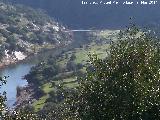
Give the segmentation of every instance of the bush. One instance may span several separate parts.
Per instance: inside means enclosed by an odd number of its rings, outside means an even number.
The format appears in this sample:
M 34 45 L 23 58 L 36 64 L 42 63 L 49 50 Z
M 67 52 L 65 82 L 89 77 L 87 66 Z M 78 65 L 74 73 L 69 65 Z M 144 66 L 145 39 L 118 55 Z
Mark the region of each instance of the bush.
M 96 55 L 90 56 L 91 63 L 95 71 L 87 71 L 86 77 L 81 81 L 80 85 L 77 90 L 78 92 L 77 94 L 67 99 L 64 106 L 63 118 L 67 119 L 96 120 L 158 120 L 160 117 L 160 80 L 160 47 L 158 42 L 153 38 L 144 33 L 139 34 L 138 29 L 133 27 L 126 30 L 123 34 L 121 38 L 115 43 L 111 44 L 109 53 L 107 58 L 103 60 L 102 59 L 98 59 Z

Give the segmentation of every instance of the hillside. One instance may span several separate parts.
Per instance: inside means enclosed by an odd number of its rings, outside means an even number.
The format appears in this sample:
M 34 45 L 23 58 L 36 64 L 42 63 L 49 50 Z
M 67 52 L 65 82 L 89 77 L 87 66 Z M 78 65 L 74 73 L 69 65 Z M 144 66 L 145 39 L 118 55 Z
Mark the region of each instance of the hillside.
M 88 54 L 97 54 L 99 58 L 104 58 L 107 56 L 106 51 L 109 47 L 111 40 L 115 41 L 119 32 L 119 30 L 107 30 L 103 31 L 95 32 L 88 33 L 88 38 L 85 39 L 89 41 L 88 43 L 70 50 L 64 52 L 58 56 L 51 56 L 46 60 L 41 62 L 31 69 L 30 73 L 26 76 L 26 78 L 30 85 L 32 85 L 33 86 L 29 88 L 30 93 L 32 93 L 30 96 L 30 100 L 36 112 L 37 111 L 42 110 L 42 111 L 46 109 L 46 106 L 53 106 L 54 103 L 56 107 L 62 100 L 63 102 L 63 98 L 59 90 L 63 85 L 63 90 L 70 93 L 70 92 L 74 92 L 74 90 L 78 85 L 78 81 L 86 72 L 86 68 L 88 68 L 89 61 L 89 57 Z M 23 91 L 19 97 L 20 97 L 21 99 Z M 26 99 L 22 102 L 27 102 Z M 21 101 L 17 101 L 20 102 L 21 104 Z
M 92 28 L 105 28 L 112 28 L 110 29 L 116 28 L 114 29 L 121 28 L 125 28 L 128 23 L 130 22 L 129 19 L 131 16 L 134 20 L 133 21 L 137 24 L 143 26 L 149 25 L 153 25 L 157 27 L 160 23 L 159 18 L 160 20 L 160 13 L 158 12 L 159 8 L 159 3 L 156 5 L 105 5 L 83 5 L 81 4 L 82 0 L 34 0 L 6 0 L 13 3 L 17 3 L 31 6 L 35 8 L 40 8 L 46 10 L 49 15 L 52 16 L 63 23 L 72 28 L 78 28 L 76 29 L 85 28 L 87 29 Z M 123 2 L 127 0 L 125 0 L 116 0 L 116 1 Z M 84 1 L 88 1 L 93 2 L 93 0 L 83 0 Z M 100 1 L 98 0 L 94 0 L 95 2 Z M 151 1 L 149 0 L 144 0 L 147 1 Z M 105 2 L 106 0 L 102 1 Z M 110 0 L 113 1 L 114 1 L 114 0 Z
M 69 34 L 64 32 L 66 28 L 56 22 L 42 11 L 38 10 L 35 10 L 29 7 L 27 7 L 20 5 L 13 5 L 0 2 L 0 51 L 2 63 L 0 64 L 0 68 L 1 66 L 16 62 L 16 61 L 26 59 L 24 58 L 34 53 L 36 53 L 44 49 L 54 48 L 61 45 L 65 45 L 69 43 L 71 39 Z

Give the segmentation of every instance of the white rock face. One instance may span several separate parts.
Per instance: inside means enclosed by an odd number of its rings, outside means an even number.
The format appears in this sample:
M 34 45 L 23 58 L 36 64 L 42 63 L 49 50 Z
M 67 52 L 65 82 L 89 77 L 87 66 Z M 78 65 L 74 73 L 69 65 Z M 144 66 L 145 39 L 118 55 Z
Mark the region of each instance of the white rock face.
M 53 29 L 58 32 L 59 31 L 59 27 L 58 26 L 54 26 Z
M 9 50 L 5 50 L 5 54 L 6 58 L 10 58 L 9 57 L 8 53 L 7 55 L 8 51 Z
M 14 53 L 15 57 L 19 60 L 22 60 L 26 58 L 26 54 L 25 56 L 22 52 L 18 51 L 15 51 Z

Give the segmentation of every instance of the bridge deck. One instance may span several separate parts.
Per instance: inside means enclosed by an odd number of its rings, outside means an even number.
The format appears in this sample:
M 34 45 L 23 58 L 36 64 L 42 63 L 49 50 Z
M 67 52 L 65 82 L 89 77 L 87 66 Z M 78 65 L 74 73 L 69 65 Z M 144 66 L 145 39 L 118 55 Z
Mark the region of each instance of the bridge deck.
M 77 29 L 73 30 L 69 30 L 64 32 L 89 32 L 100 31 L 98 30 L 92 30 L 80 29 L 75 30 Z

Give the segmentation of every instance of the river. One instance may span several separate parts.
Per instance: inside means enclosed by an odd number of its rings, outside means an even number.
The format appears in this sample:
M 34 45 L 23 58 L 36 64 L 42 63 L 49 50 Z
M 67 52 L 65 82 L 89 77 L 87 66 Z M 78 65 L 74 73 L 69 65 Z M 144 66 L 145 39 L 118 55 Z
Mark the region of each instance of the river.
M 23 76 L 29 73 L 30 70 L 32 66 L 36 65 L 39 62 L 44 60 L 50 56 L 50 55 L 55 56 L 61 54 L 61 53 L 70 49 L 72 49 L 86 43 L 87 42 L 86 37 L 86 32 L 78 32 L 74 33 L 74 40 L 70 45 L 56 48 L 56 49 L 49 50 L 41 52 L 41 53 L 34 56 L 32 56 L 28 58 L 22 62 L 12 65 L 9 66 L 0 70 L 0 76 L 10 76 L 7 79 L 7 83 L 1 87 L 0 92 L 4 92 L 3 91 L 7 92 L 7 101 L 6 103 L 8 107 L 13 107 L 13 106 L 16 101 L 17 87 L 23 87 L 27 85 L 28 85 L 27 81 L 23 79 Z
M 23 79 L 22 79 L 25 74 L 29 73 L 30 68 L 34 65 L 33 64 L 27 63 L 22 63 L 20 64 L 12 65 L 8 67 L 3 69 L 4 70 L 0 70 L 1 77 L 2 76 L 10 76 L 7 79 L 7 83 L 4 85 L 2 87 L 0 91 L 2 92 L 5 91 L 7 92 L 6 97 L 7 95 L 7 106 L 11 107 L 16 101 L 17 88 L 18 86 L 23 87 L 26 85 L 27 85 L 27 81 Z

